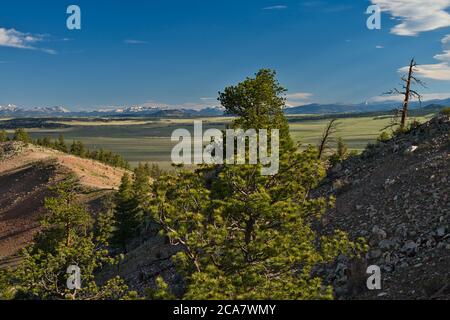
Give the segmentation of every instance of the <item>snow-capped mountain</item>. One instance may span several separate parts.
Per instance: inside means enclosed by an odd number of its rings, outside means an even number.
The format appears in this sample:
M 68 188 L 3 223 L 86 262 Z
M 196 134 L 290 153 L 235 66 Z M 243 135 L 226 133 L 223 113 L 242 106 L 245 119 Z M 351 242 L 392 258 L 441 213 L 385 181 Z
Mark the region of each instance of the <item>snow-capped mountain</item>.
M 48 117 L 81 116 L 100 116 L 105 117 L 110 116 L 147 117 L 184 117 L 207 116 L 219 116 L 223 115 L 223 110 L 217 107 L 207 108 L 199 110 L 187 109 L 172 109 L 165 106 L 157 106 L 141 105 L 105 108 L 92 111 L 71 111 L 61 106 L 49 107 L 44 107 L 24 108 L 9 104 L 10 105 L 0 106 L 0 116 L 17 117 Z
M 55 113 L 59 114 L 62 113 L 62 114 L 66 113 L 70 113 L 70 110 L 60 106 L 56 106 L 52 107 L 36 107 L 28 110 L 26 110 L 30 112 L 41 113 L 46 113 L 50 114 Z
M 13 116 L 17 117 L 40 116 L 58 116 L 70 114 L 70 110 L 60 106 L 48 107 L 36 107 L 28 109 L 16 106 L 17 105 L 9 104 L 4 106 L 0 106 L 0 116 Z
M 129 113 L 134 114 L 138 113 L 145 114 L 145 113 L 150 114 L 155 113 L 166 108 L 162 107 L 150 106 L 143 106 L 135 105 L 137 106 L 124 107 L 115 109 L 113 113 L 131 114 Z
M 0 105 L 0 112 L 15 112 L 20 109 L 20 108 L 15 105 L 11 104 L 9 104 L 4 106 Z

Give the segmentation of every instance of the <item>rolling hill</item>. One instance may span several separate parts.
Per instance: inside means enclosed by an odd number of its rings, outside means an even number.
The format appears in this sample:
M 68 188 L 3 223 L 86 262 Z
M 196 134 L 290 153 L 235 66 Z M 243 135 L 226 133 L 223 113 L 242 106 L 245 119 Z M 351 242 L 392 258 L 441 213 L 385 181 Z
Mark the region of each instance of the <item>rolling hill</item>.
M 14 142 L 0 144 L 0 268 L 15 263 L 14 255 L 31 241 L 38 230 L 38 219 L 44 211 L 44 199 L 52 194 L 49 188 L 71 175 L 75 175 L 83 188 L 83 192 L 79 194 L 80 200 L 88 206 L 92 212 L 98 212 L 101 207 L 104 197 L 119 186 L 124 170 L 110 167 L 95 161 L 76 157 L 45 148 Z

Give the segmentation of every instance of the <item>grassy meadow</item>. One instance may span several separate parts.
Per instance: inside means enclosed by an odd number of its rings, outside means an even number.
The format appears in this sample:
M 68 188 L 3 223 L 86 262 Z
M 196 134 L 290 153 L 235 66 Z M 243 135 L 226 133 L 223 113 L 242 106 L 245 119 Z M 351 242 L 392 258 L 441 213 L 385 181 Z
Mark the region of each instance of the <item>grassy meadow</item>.
M 123 155 L 133 166 L 142 161 L 156 163 L 165 168 L 170 168 L 170 154 L 174 144 L 170 140 L 172 132 L 181 127 L 193 132 L 193 119 L 138 119 L 134 120 L 122 119 L 107 121 L 101 119 L 97 120 L 82 121 L 78 120 L 59 122 L 70 127 L 59 129 L 28 129 L 33 139 L 47 136 L 55 138 L 62 132 L 69 144 L 74 140 L 81 140 L 89 149 L 97 149 L 104 148 Z M 389 125 L 390 119 L 386 117 L 355 117 L 338 119 L 339 126 L 335 137 L 342 137 L 351 150 L 362 151 L 369 142 L 374 142 L 380 134 L 382 129 Z M 329 119 L 317 119 L 298 116 L 289 116 L 291 133 L 296 142 L 316 145 Z M 204 130 L 211 128 L 222 129 L 231 118 L 205 118 L 195 120 L 202 120 Z M 425 121 L 433 116 L 418 117 L 418 121 Z

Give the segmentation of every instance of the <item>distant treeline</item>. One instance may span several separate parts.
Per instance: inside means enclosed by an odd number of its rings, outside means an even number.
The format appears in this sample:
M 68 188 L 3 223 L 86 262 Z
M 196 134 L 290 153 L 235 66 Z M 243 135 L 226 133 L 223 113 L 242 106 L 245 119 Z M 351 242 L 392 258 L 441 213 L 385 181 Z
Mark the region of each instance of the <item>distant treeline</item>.
M 90 150 L 80 141 L 75 141 L 69 146 L 65 141 L 63 134 L 59 135 L 58 139 L 54 140 L 49 137 L 39 138 L 34 141 L 24 129 L 20 128 L 15 130 L 13 137 L 10 139 L 6 131 L 1 129 L 0 134 L 0 142 L 13 141 L 19 141 L 49 148 L 80 157 L 95 160 L 114 167 L 129 169 L 131 168 L 128 162 L 120 155 L 104 149 L 94 150 Z
M 67 128 L 70 126 L 63 124 L 51 122 L 51 119 L 41 118 L 15 118 L 17 119 L 0 120 L 0 129 L 11 130 L 21 128 L 26 129 L 37 128 L 54 129 L 58 129 Z
M 382 111 L 378 111 L 359 113 L 330 114 L 318 115 L 288 115 L 288 122 L 291 123 L 307 121 L 321 120 L 332 119 L 357 118 L 370 117 L 394 117 L 397 111 L 393 110 L 388 111 L 384 110 Z M 427 115 L 432 114 L 436 114 L 448 108 L 440 105 L 429 105 L 423 108 L 413 109 L 409 111 L 409 115 L 413 117 L 418 117 Z

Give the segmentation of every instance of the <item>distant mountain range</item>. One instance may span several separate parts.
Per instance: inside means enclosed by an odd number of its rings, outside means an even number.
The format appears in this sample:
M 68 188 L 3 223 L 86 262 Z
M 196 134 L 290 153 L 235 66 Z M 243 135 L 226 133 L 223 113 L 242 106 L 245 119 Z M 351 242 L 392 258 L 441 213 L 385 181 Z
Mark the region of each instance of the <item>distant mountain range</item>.
M 349 104 L 312 104 L 284 109 L 286 114 L 297 114 L 301 115 L 308 114 L 334 114 L 357 113 L 363 113 L 394 110 L 401 107 L 402 103 L 397 101 L 387 101 L 389 102 L 375 103 Z M 435 100 L 425 101 L 421 104 L 418 102 L 410 102 L 410 110 L 417 109 L 430 105 L 450 106 L 450 99 L 443 100 Z
M 39 107 L 28 109 L 9 104 L 10 105 L 0 106 L 0 117 L 84 117 L 88 116 L 93 117 L 135 117 L 174 118 L 205 117 L 210 117 L 223 116 L 224 112 L 222 108 L 216 107 L 205 108 L 200 110 L 188 109 L 171 109 L 155 107 L 139 106 L 135 106 L 112 109 L 103 109 L 91 111 L 71 111 L 63 107 L 58 106 L 52 107 Z M 312 104 L 288 108 L 285 109 L 285 113 L 289 115 L 305 115 L 350 114 L 375 112 L 392 110 L 401 106 L 399 102 L 389 101 L 391 102 L 352 104 Z M 450 98 L 443 100 L 432 100 L 421 103 L 413 102 L 409 105 L 412 110 L 430 105 L 441 106 L 450 106 Z
M 62 115 L 71 113 L 69 110 L 62 107 L 39 107 L 28 109 L 22 108 L 11 104 L 4 106 L 0 106 L 0 116 L 28 117 L 39 116 L 43 116 L 47 115 L 49 116 L 58 115 Z
M 84 117 L 88 116 L 93 117 L 153 117 L 157 118 L 170 117 L 178 118 L 189 117 L 206 117 L 221 116 L 224 114 L 223 110 L 217 107 L 205 108 L 200 110 L 188 109 L 172 109 L 153 107 L 135 106 L 113 109 L 103 109 L 91 111 L 71 111 L 63 107 L 58 106 L 52 107 L 39 107 L 28 109 L 9 104 L 10 105 L 0 106 L 0 117 Z

